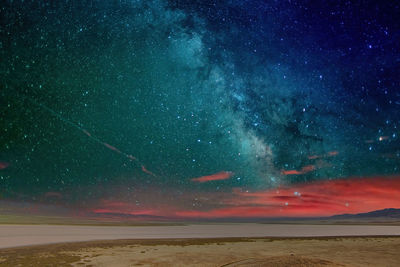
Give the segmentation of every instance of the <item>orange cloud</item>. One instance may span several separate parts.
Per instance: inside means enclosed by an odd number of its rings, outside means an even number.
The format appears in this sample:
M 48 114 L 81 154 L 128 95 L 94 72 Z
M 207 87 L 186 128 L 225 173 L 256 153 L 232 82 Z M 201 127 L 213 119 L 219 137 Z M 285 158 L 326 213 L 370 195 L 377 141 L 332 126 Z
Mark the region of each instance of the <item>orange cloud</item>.
M 192 178 L 191 181 L 196 182 L 202 183 L 204 182 L 220 180 L 225 180 L 230 178 L 235 173 L 228 171 L 220 171 L 222 172 L 218 172 L 218 173 L 206 176 L 204 176 L 196 178 Z
M 302 167 L 302 169 L 300 171 L 296 170 L 283 170 L 280 172 L 284 175 L 300 175 L 316 170 L 316 167 L 313 165 L 309 165 Z

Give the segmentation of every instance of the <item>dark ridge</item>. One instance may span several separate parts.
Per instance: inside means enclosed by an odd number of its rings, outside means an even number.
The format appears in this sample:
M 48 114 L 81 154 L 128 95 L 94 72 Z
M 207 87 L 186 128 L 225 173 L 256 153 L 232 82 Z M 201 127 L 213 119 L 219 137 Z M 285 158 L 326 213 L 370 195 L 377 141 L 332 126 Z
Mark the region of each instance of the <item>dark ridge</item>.
M 365 213 L 353 214 L 346 214 L 336 215 L 329 217 L 332 219 L 348 219 L 367 218 L 396 218 L 400 219 L 400 209 L 391 208 L 387 208 L 387 209 L 378 210 Z

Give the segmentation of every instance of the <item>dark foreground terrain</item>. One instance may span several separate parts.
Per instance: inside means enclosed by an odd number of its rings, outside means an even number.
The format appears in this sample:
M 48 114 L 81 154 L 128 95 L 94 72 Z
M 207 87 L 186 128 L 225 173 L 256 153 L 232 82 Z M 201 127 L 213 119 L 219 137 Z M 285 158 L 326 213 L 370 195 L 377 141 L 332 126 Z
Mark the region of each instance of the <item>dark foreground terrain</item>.
M 0 250 L 0 266 L 122 266 L 275 266 L 291 267 L 312 266 L 400 266 L 400 237 L 335 237 L 323 238 L 318 238 L 231 238 L 209 239 L 175 239 L 153 240 L 122 240 L 56 244 L 4 249 Z

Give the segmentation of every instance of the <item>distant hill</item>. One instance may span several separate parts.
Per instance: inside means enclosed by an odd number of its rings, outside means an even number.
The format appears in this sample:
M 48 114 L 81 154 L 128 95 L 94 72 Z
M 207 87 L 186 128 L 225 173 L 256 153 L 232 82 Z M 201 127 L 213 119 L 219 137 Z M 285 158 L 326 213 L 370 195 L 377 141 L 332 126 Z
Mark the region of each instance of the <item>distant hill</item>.
M 400 209 L 391 208 L 387 208 L 387 209 L 378 210 L 365 213 L 353 214 L 347 214 L 335 215 L 328 218 L 335 219 L 363 219 L 384 218 L 389 218 L 400 219 Z

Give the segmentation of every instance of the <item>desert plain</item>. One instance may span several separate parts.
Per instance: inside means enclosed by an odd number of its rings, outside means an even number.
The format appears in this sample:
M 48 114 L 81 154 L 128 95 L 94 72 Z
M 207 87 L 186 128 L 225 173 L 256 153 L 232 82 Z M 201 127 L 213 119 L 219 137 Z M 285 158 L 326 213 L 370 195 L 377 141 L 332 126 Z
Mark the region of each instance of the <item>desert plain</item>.
M 223 224 L 205 224 L 141 226 L 46 225 L 0 225 L 0 266 L 113 266 L 117 267 L 132 266 L 300 266 L 400 266 L 400 225 L 355 225 L 309 224 L 261 224 L 251 223 Z

